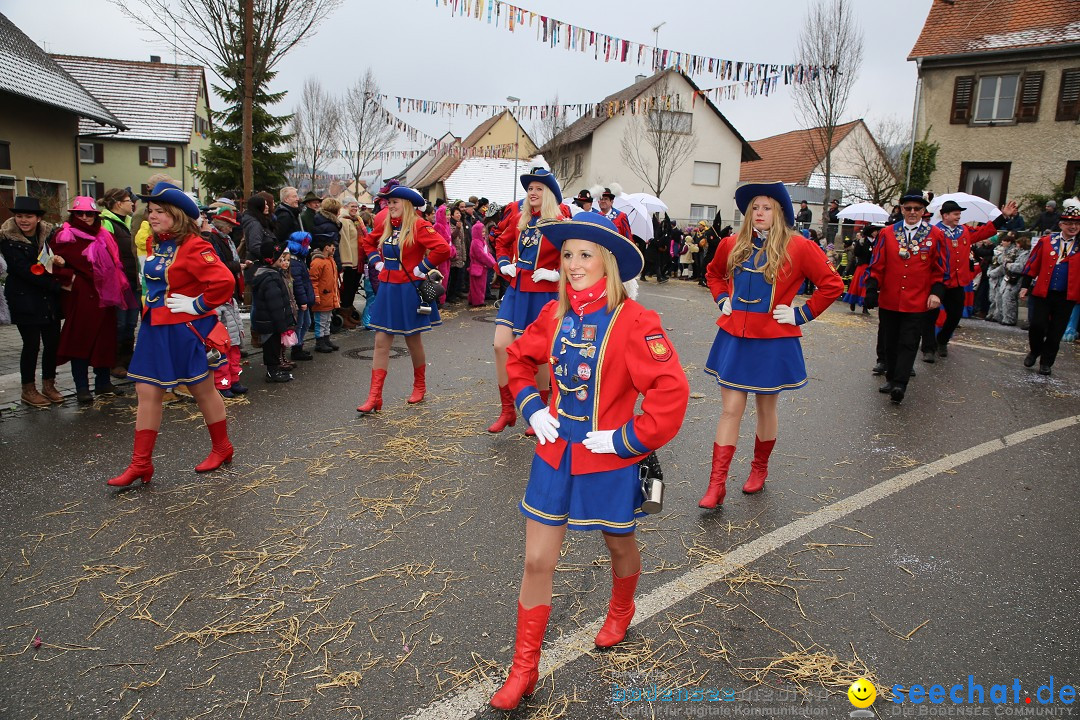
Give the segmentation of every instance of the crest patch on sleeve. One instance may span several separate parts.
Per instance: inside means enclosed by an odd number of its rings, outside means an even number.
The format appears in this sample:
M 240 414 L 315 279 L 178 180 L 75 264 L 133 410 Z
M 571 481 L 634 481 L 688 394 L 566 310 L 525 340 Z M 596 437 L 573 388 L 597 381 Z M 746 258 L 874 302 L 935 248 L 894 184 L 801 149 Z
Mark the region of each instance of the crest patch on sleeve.
M 661 361 L 667 361 L 672 357 L 673 352 L 667 337 L 662 334 L 653 334 L 645 337 L 645 342 L 648 349 L 654 360 Z
M 201 256 L 205 262 L 209 264 L 217 261 L 216 255 L 213 251 L 207 250 L 201 252 Z

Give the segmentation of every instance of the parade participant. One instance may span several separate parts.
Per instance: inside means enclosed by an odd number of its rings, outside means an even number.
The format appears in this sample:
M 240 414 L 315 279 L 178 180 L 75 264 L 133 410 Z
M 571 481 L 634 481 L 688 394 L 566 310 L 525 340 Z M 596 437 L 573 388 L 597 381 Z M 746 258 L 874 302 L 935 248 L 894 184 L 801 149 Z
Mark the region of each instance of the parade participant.
M 945 240 L 940 229 L 931 225 L 922 218 L 928 202 L 920 190 L 911 189 L 901 197 L 902 222 L 886 227 L 879 233 L 871 261 L 864 306 L 869 309 L 880 306 L 879 315 L 884 352 L 886 382 L 879 388 L 879 392 L 889 394 L 891 401 L 898 404 L 904 399 L 927 313 L 940 307 L 946 273 Z
M 422 305 L 415 285 L 425 278 L 438 282 L 443 277 L 435 268 L 450 257 L 449 244 L 430 224 L 417 216 L 417 209 L 426 205 L 423 197 L 413 189 L 399 184 L 387 192 L 387 220 L 383 224 L 380 236 L 370 235 L 365 237 L 364 246 L 369 262 L 379 273 L 379 289 L 372 305 L 370 327 L 376 331 L 371 383 L 367 400 L 357 408 L 357 412 L 368 413 L 381 410 L 383 385 L 387 374 L 390 350 L 395 334 L 403 335 L 413 364 L 413 388 L 407 402 L 413 404 L 422 402 L 426 391 L 426 358 L 421 334 L 442 323 L 437 304 Z
M 1024 359 L 1024 366 L 1030 368 L 1039 360 L 1039 375 L 1050 375 L 1065 330 L 1069 322 L 1073 306 L 1080 301 L 1080 244 L 1077 237 L 1080 232 L 1080 201 L 1070 198 L 1064 202 L 1058 220 L 1060 231 L 1043 236 L 1034 246 L 1024 268 L 1019 298 L 1024 299 L 1030 293 L 1032 297 L 1029 324 L 1029 352 Z
M 611 559 L 613 583 L 607 618 L 595 639 L 595 646 L 606 649 L 622 641 L 635 612 L 634 595 L 641 570 L 641 559 L 634 532 L 643 496 L 637 462 L 674 438 L 684 418 L 689 396 L 688 381 L 657 314 L 628 298 L 624 283 L 636 278 L 644 263 L 637 246 L 625 240 L 607 218 L 581 213 L 576 220 L 542 223 L 539 232 L 560 251 L 562 268 L 557 299 L 545 305 L 536 321 L 509 348 L 508 370 L 518 407 L 536 431 L 538 443 L 520 510 L 526 519 L 524 572 L 518 598 L 515 652 L 508 679 L 489 704 L 504 711 L 516 708 L 523 696 L 532 694 L 537 683 L 541 644 L 551 611 L 553 575 L 567 529 L 602 531 Z M 550 381 L 556 385 L 550 403 L 542 401 L 534 374 L 550 360 Z M 634 414 L 639 395 L 642 399 L 640 414 Z
M 152 456 L 161 421 L 164 392 L 180 384 L 187 385 L 203 416 L 212 441 L 212 450 L 204 461 L 195 467 L 196 472 L 211 471 L 232 460 L 234 449 L 228 437 L 224 401 L 215 388 L 205 341 L 219 322 L 214 308 L 229 301 L 236 286 L 233 275 L 216 254 L 212 246 L 200 236 L 197 223 L 201 214 L 197 204 L 176 186 L 160 182 L 146 195 L 138 196 L 149 204 L 147 217 L 152 233 L 148 248 L 150 253 L 143 270 L 146 289 L 142 322 L 128 374 L 135 382 L 138 401 L 132 462 L 124 472 L 108 481 L 111 486 L 127 486 L 138 480 L 148 484 L 154 473 Z M 212 367 L 228 360 L 221 356 Z
M 628 217 L 625 213 L 613 207 L 613 201 L 617 195 L 612 189 L 604 187 L 599 203 L 599 212 L 613 222 L 620 233 L 627 239 L 632 241 L 633 237 Z M 621 192 L 621 188 L 617 191 Z
M 1001 316 L 1000 321 L 1002 325 L 1015 326 L 1018 319 L 1018 307 L 1019 293 L 1021 289 L 1020 282 L 1023 276 L 1023 270 L 1030 255 L 1030 240 L 1026 236 L 1018 239 L 1015 257 L 1012 262 L 1006 263 L 1003 267 L 1004 280 L 1001 284 L 998 300 Z
M 851 250 L 851 259 L 849 263 L 851 280 L 848 292 L 844 294 L 842 301 L 848 303 L 850 310 L 854 312 L 856 305 L 863 306 L 866 290 L 866 281 L 869 276 L 869 265 L 872 255 L 874 245 L 881 228 L 875 225 L 869 224 L 861 229 Z M 864 306 L 862 314 L 868 314 L 868 310 Z
M 572 201 L 574 205 L 578 206 L 582 211 L 589 212 L 593 211 L 593 205 L 594 201 L 591 192 L 587 189 L 582 189 Z
M 537 317 L 541 309 L 557 295 L 559 276 L 559 255 L 553 245 L 545 240 L 537 230 L 538 221 L 569 218 L 570 212 L 562 206 L 561 190 L 554 175 L 541 167 L 521 176 L 519 180 L 527 192 L 521 206 L 512 203 L 507 206 L 496 243 L 496 257 L 500 274 L 510 282 L 497 313 L 494 341 L 495 365 L 501 401 L 501 414 L 487 430 L 494 434 L 516 424 L 514 400 L 509 388 L 506 368 L 507 348 Z M 546 375 L 538 376 L 537 382 L 543 394 L 548 394 Z
M 22 386 L 21 401 L 32 406 L 41 407 L 63 403 L 63 397 L 56 388 L 56 359 L 61 329 L 61 283 L 53 273 L 53 267 L 62 267 L 65 260 L 48 250 L 55 227 L 42 219 L 45 213 L 37 197 L 17 196 L 9 210 L 13 215 L 0 225 L 0 250 L 8 266 L 4 292 L 10 309 L 11 321 L 15 324 L 22 339 L 20 370 Z M 42 392 L 37 392 L 36 375 L 39 352 L 41 352 Z
M 941 220 L 936 226 L 945 237 L 946 263 L 945 293 L 942 301 L 945 317 L 943 325 L 935 335 L 936 314 L 930 313 L 928 334 L 924 334 L 922 348 L 925 360 L 933 361 L 934 350 L 941 358 L 948 357 L 948 343 L 960 321 L 964 308 L 965 289 L 972 284 L 974 276 L 970 261 L 973 245 L 993 236 L 1019 211 L 1015 202 L 1010 201 L 992 223 L 986 223 L 974 230 L 960 224 L 961 214 L 967 209 L 952 200 L 946 200 L 940 208 Z
M 111 234 L 102 227 L 99 209 L 92 198 L 81 196 L 75 198 L 69 213 L 69 219 L 55 236 L 52 246 L 54 253 L 64 259 L 64 267 L 54 269 L 54 273 L 70 291 L 62 294 L 64 322 L 61 332 L 57 356 L 58 365 L 69 361 L 79 403 L 94 402 L 89 390 L 88 369 L 92 366 L 95 376 L 94 395 L 106 396 L 123 394 L 112 385 L 110 373 L 115 361 L 117 344 L 117 309 L 126 307 L 134 298 L 125 275 L 116 244 Z
M 711 509 L 723 503 L 727 479 L 749 393 L 755 393 L 756 421 L 754 456 L 743 493 L 760 492 L 768 475 L 768 462 L 778 435 L 777 405 L 780 391 L 803 387 L 808 380 L 800 342 L 801 326 L 822 314 L 843 291 L 843 283 L 818 246 L 794 230 L 794 212 L 788 192 L 782 182 L 743 185 L 735 191 L 737 209 L 747 218 L 737 235 L 724 238 L 706 272 L 709 288 L 720 310 L 719 327 L 704 370 L 715 377 L 721 388 L 722 410 L 716 432 L 708 487 L 698 506 Z M 805 279 L 813 282 L 817 289 L 802 307 L 790 305 Z

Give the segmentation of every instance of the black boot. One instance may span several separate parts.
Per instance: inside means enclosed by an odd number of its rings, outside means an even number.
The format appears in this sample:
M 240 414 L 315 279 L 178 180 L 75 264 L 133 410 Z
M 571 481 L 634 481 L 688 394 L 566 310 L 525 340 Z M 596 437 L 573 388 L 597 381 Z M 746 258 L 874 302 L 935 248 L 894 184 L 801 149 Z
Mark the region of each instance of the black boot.
M 892 381 L 888 381 L 879 387 L 878 392 L 885 394 L 891 393 L 891 392 L 895 386 Z
M 906 390 L 905 386 L 898 384 L 894 384 L 890 392 L 890 401 L 895 404 L 900 404 L 904 398 Z
M 872 374 L 878 376 L 883 375 L 886 371 L 886 366 L 884 362 L 878 361 L 873 368 Z
M 278 366 L 268 366 L 265 379 L 267 383 L 287 383 L 293 379 L 292 375 Z
M 1030 351 L 1025 357 L 1023 363 L 1024 367 L 1030 368 L 1033 367 L 1038 357 L 1038 355 Z
M 320 353 L 329 353 L 334 352 L 329 340 L 329 336 L 318 337 L 316 341 L 315 352 Z
M 290 356 L 292 361 L 309 361 L 313 359 L 313 356 L 311 352 L 305 350 L 303 344 L 297 344 L 291 349 Z

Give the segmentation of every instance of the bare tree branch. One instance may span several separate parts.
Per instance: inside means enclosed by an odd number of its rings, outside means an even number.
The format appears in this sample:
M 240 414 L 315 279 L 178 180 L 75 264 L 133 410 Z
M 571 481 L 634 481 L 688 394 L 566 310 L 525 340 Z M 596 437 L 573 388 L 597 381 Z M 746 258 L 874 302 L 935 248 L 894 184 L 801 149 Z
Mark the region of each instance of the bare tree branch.
M 324 90 L 318 78 L 308 78 L 303 87 L 299 104 L 295 108 L 292 119 L 292 132 L 297 153 L 296 158 L 306 169 L 311 181 L 311 190 L 316 190 L 316 175 L 339 137 L 341 114 L 338 103 Z
M 396 129 L 386 121 L 386 112 L 380 104 L 380 90 L 373 72 L 369 66 L 362 78 L 347 90 L 341 104 L 340 141 L 343 148 L 354 154 L 348 157 L 350 169 L 354 179 L 354 192 L 359 193 L 359 181 L 364 172 L 374 160 L 391 147 L 398 134 Z
M 670 181 L 673 173 L 686 162 L 696 149 L 697 139 L 693 132 L 691 113 L 663 109 L 659 99 L 670 94 L 667 78 L 650 87 L 656 98 L 655 109 L 632 117 L 622 138 L 620 154 L 623 160 L 633 173 L 649 187 L 654 195 L 659 197 Z
M 543 149 L 545 158 L 562 187 L 568 187 L 571 182 L 581 177 L 581 166 L 576 160 L 564 133 L 569 124 L 568 120 L 562 111 L 557 94 L 546 104 L 556 111 L 542 117 L 533 124 L 532 135 L 537 141 L 537 146 Z
M 867 188 L 866 196 L 858 196 L 859 200 L 871 202 L 884 207 L 894 199 L 900 189 L 901 180 L 900 157 L 906 138 L 910 136 L 910 132 L 906 126 L 893 116 L 876 122 L 873 129 L 868 129 L 868 137 L 860 133 L 852 145 L 855 160 L 858 170 L 857 175 Z
M 807 133 L 809 151 L 817 164 L 825 163 L 825 203 L 829 198 L 832 174 L 831 155 L 837 128 L 845 111 L 851 91 L 860 71 L 863 55 L 863 34 L 856 21 L 852 0 L 816 0 L 804 20 L 797 47 L 798 62 L 819 67 L 820 72 L 808 82 L 796 86 L 794 92 L 796 111 L 805 129 L 820 128 L 820 132 Z M 828 218 L 827 212 L 822 212 L 822 228 L 826 229 Z

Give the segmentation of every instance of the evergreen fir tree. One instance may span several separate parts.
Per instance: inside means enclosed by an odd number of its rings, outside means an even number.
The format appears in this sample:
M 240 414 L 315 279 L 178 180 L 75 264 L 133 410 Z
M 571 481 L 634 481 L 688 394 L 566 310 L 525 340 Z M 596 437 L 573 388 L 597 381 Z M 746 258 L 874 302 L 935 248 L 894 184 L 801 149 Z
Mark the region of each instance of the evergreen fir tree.
M 201 169 L 194 170 L 204 188 L 212 195 L 242 187 L 241 124 L 242 114 L 240 89 L 243 77 L 232 77 L 236 72 L 219 66 L 218 72 L 231 87 L 224 88 L 214 85 L 213 90 L 226 102 L 226 110 L 213 112 L 215 126 L 210 134 L 211 146 L 203 153 Z M 275 149 L 287 146 L 291 136 L 283 131 L 292 116 L 274 116 L 266 109 L 269 105 L 280 101 L 286 93 L 268 93 L 265 88 L 277 73 L 270 71 L 263 75 L 255 90 L 252 115 L 253 137 L 253 177 L 255 189 L 274 192 L 285 184 L 285 174 L 291 165 L 293 156 L 291 152 L 280 152 Z

